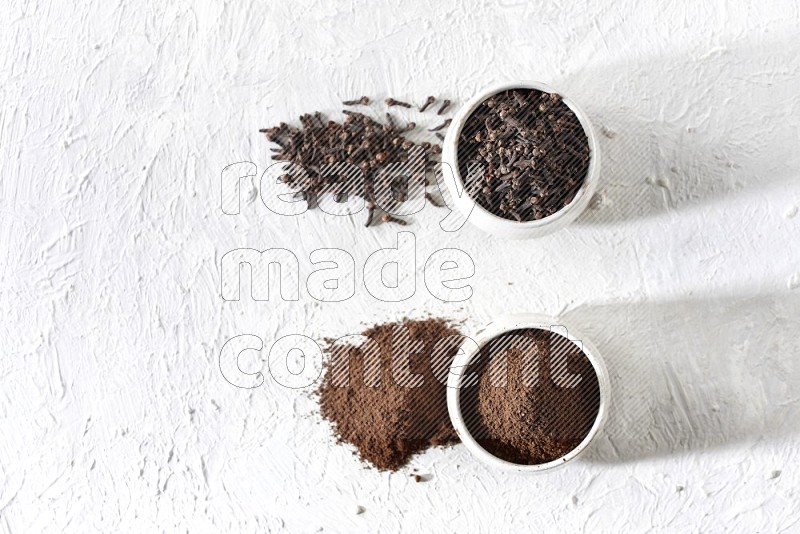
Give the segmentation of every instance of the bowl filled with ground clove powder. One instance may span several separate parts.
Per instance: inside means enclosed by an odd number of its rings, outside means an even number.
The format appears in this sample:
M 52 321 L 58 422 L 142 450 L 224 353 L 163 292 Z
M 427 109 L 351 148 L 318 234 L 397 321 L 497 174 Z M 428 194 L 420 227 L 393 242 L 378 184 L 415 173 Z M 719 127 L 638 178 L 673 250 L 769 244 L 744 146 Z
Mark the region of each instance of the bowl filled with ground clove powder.
M 600 160 L 597 137 L 587 117 L 571 99 L 538 82 L 515 82 L 492 87 L 475 96 L 456 113 L 443 143 L 442 162 L 446 164 L 445 181 L 454 205 L 471 223 L 487 232 L 509 238 L 540 237 L 562 228 L 575 220 L 591 201 L 599 178 Z
M 579 456 L 599 433 L 608 409 L 609 381 L 606 369 L 596 349 L 585 339 L 558 321 L 531 314 L 506 316 L 488 325 L 475 336 L 465 341 L 452 363 L 448 377 L 447 404 L 451 421 L 460 439 L 475 456 L 491 466 L 525 472 L 540 472 L 563 465 Z

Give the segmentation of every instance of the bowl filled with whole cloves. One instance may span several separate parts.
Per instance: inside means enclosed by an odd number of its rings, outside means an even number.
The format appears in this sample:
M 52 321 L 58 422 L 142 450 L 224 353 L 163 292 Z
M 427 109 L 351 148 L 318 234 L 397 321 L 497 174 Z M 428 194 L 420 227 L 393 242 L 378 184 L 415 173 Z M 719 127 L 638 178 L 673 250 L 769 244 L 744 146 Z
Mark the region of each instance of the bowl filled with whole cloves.
M 474 225 L 492 234 L 513 238 L 539 237 L 562 228 L 577 218 L 590 202 L 599 179 L 600 159 L 597 137 L 587 117 L 574 102 L 542 83 L 526 81 L 503 84 L 489 88 L 474 97 L 457 112 L 443 142 L 442 161 L 452 172 L 451 179 L 445 179 L 453 203 Z

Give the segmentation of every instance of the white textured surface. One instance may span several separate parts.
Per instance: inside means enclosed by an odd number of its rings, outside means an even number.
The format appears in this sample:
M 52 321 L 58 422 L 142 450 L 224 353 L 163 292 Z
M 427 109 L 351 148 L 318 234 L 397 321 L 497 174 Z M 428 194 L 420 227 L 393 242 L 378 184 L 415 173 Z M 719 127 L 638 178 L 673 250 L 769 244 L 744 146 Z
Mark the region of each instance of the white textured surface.
M 327 3 L 50 3 L 35 0 L 2 4 L 0 80 L 0 338 L 0 532 L 112 532 L 393 531 L 421 527 L 434 531 L 549 531 L 800 532 L 800 362 L 800 156 L 800 16 L 795 2 L 704 3 L 687 0 L 654 4 L 633 1 L 568 3 L 411 2 L 382 10 L 363 0 L 333 7 Z M 420 100 L 432 92 L 463 102 L 484 85 L 522 77 L 547 81 L 580 102 L 597 126 L 605 129 L 601 200 L 569 229 L 536 242 L 504 242 L 464 228 L 454 240 L 435 225 L 442 212 L 428 209 L 414 220 L 419 258 L 455 243 L 475 259 L 474 298 L 462 305 L 442 304 L 420 287 L 414 298 L 398 306 L 374 301 L 362 288 L 345 304 L 318 304 L 303 289 L 299 302 L 222 302 L 218 294 L 220 255 L 237 247 L 288 246 L 298 254 L 305 277 L 310 270 L 307 252 L 325 245 L 349 249 L 361 266 L 370 252 L 394 242 L 396 227 L 365 230 L 347 219 L 324 218 L 317 212 L 294 218 L 275 217 L 259 202 L 244 202 L 240 216 L 224 216 L 219 208 L 219 174 L 224 165 L 245 159 L 265 168 L 267 145 L 256 129 L 317 109 L 335 111 L 340 98 L 364 94 Z M 224 341 L 243 332 L 259 335 L 268 346 L 283 334 L 304 333 L 316 339 L 359 331 L 360 324 L 426 311 L 454 316 L 473 328 L 504 312 L 533 311 L 568 317 L 592 337 L 611 367 L 615 405 L 605 436 L 581 464 L 533 479 L 490 470 L 473 461 L 462 447 L 428 452 L 411 463 L 434 478 L 416 485 L 406 472 L 383 474 L 361 467 L 344 447 L 335 446 L 306 394 L 269 383 L 253 391 L 234 388 L 220 376 L 218 358 Z

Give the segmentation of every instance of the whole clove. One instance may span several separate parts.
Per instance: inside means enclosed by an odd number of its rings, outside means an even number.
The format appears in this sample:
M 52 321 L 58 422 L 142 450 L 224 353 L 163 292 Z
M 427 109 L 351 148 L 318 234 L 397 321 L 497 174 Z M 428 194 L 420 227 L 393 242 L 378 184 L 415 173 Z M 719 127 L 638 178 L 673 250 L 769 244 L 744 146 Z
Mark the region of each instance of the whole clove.
M 343 101 L 343 105 L 348 106 L 363 105 L 367 105 L 371 102 L 370 101 L 369 97 L 365 96 L 363 96 L 358 99 Z
M 374 205 L 366 207 L 368 211 L 367 218 L 365 223 L 365 227 L 369 227 L 371 224 L 374 217 L 375 207 Z
M 432 132 L 436 132 L 441 130 L 447 127 L 451 124 L 452 120 L 452 119 L 447 118 L 443 123 L 436 127 L 428 130 L 428 131 Z
M 451 102 L 450 100 L 444 100 L 442 104 L 437 113 L 438 115 L 442 115 L 447 109 L 450 106 Z
M 426 192 L 425 195 L 425 199 L 430 202 L 430 203 L 436 207 L 444 207 L 444 204 L 442 203 L 434 197 L 428 192 Z
M 388 213 L 384 213 L 381 217 L 381 221 L 385 223 L 394 223 L 403 226 L 407 225 L 407 221 L 395 217 Z
M 435 98 L 434 96 L 429 96 L 426 101 L 419 109 L 420 112 L 424 112 L 430 105 L 434 103 L 436 99 Z
M 397 106 L 399 106 L 407 108 L 411 108 L 411 104 L 401 101 L 399 101 L 390 97 L 385 100 L 386 105 L 390 107 Z

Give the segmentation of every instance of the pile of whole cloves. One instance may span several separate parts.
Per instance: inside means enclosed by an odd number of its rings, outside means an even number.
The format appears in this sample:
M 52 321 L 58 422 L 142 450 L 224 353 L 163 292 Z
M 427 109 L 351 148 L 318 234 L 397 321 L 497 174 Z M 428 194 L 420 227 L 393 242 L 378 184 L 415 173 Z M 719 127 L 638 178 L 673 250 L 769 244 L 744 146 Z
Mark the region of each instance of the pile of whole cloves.
M 496 215 L 518 221 L 538 220 L 553 214 L 572 202 L 586 178 L 590 156 L 588 139 L 576 115 L 561 99 L 558 94 L 528 89 L 515 89 L 501 92 L 483 101 L 468 118 L 460 133 L 458 145 L 458 163 L 468 194 L 482 206 Z
M 277 126 L 259 130 L 279 147 L 272 149 L 271 159 L 289 163 L 280 179 L 297 192 L 296 197 L 309 201 L 309 208 L 317 205 L 321 194 L 331 194 L 335 202 L 344 202 L 353 194 L 365 199 L 367 211 L 366 227 L 378 221 L 405 225 L 406 221 L 389 213 L 387 205 L 381 204 L 385 212 L 376 217 L 376 212 L 380 211 L 376 198 L 389 196 L 390 204 L 406 202 L 411 191 L 424 191 L 428 183 L 427 168 L 434 162 L 433 158 L 441 153 L 441 146 L 428 141 L 414 142 L 406 135 L 419 128 L 414 122 L 402 121 L 388 110 L 383 113 L 383 120 L 351 109 L 343 109 L 344 119 L 341 123 L 327 119 L 319 112 L 300 115 L 300 128 L 282 122 Z M 408 176 L 397 176 L 387 180 L 379 171 L 391 163 L 403 163 L 417 157 L 423 158 L 422 171 Z M 367 107 L 372 103 L 366 95 L 358 99 L 343 101 L 346 107 Z M 387 108 L 411 108 L 410 104 L 388 97 L 384 102 Z M 450 119 L 443 119 L 437 127 L 430 129 L 440 140 L 444 137 L 439 133 L 450 125 Z M 419 109 L 422 113 L 437 101 L 431 95 Z M 441 115 L 447 111 L 451 101 L 444 99 L 436 114 Z M 426 192 L 424 197 L 436 206 L 442 205 Z M 361 172 L 352 172 L 356 168 Z

